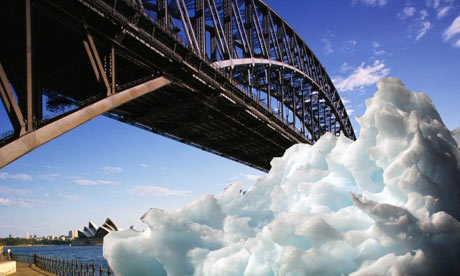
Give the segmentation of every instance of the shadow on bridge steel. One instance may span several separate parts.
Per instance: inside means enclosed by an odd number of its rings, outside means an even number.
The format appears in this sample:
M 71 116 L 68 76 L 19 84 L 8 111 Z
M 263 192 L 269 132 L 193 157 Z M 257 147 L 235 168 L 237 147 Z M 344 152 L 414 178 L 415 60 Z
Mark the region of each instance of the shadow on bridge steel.
M 327 132 L 356 139 L 346 111 L 338 93 L 324 68 L 300 36 L 276 12 L 259 0 L 22 0 L 3 2 L 0 8 L 0 32 L 3 38 L 0 44 L 0 95 L 14 130 L 1 137 L 0 144 L 0 168 L 39 146 L 101 114 L 109 117 L 266 171 L 270 169 L 270 162 L 273 157 L 282 155 L 287 148 L 296 143 L 313 143 Z

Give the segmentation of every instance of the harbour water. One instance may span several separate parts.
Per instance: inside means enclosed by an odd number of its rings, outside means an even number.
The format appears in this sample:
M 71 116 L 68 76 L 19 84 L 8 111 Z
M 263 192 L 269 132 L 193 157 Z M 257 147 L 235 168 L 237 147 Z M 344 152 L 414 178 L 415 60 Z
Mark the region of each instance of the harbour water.
M 5 247 L 5 249 L 10 248 L 12 253 L 19 254 L 33 255 L 36 254 L 40 255 L 45 256 L 55 257 L 61 259 L 73 260 L 90 264 L 95 264 L 98 268 L 101 263 L 105 267 L 107 267 L 107 262 L 104 258 L 102 254 L 102 246 L 74 246 L 70 247 L 67 245 L 63 246 L 35 246 L 13 247 Z

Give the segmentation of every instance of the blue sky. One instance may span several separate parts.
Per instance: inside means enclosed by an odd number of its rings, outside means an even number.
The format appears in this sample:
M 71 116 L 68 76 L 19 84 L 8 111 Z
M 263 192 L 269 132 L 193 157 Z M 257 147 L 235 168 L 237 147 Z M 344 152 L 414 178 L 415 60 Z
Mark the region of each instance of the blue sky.
M 134 224 L 138 229 L 143 227 L 139 219 L 148 208 L 175 209 L 204 194 L 216 194 L 233 181 L 242 181 L 251 184 L 260 172 L 251 168 L 104 117 L 100 117 L 52 141 L 0 170 L 0 238 L 12 234 L 23 237 L 25 232 L 41 235 L 47 234 L 60 235 L 71 229 L 82 228 L 90 219 L 100 226 L 106 217 L 110 217 L 124 229 Z M 460 0 L 429 1 L 377 0 L 342 0 L 288 1 L 266 0 L 268 4 L 283 17 L 305 40 L 326 68 L 345 102 L 356 131 L 359 135 L 359 127 L 353 117 L 363 115 L 365 99 L 371 97 L 376 90 L 375 83 L 380 77 L 391 76 L 400 78 L 409 90 L 426 93 L 432 100 L 448 128 L 453 129 L 460 126 Z M 2 106 L 0 110 L 0 134 L 11 128 Z

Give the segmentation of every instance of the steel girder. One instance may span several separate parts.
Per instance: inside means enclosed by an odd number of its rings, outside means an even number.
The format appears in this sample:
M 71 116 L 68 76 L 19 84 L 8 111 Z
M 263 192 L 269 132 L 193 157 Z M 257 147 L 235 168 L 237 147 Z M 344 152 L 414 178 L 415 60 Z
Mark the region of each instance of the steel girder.
M 0 96 L 14 130 L 0 136 L 0 167 L 38 146 L 84 122 L 83 117 L 89 119 L 85 108 L 97 103 L 105 104 L 118 97 L 121 92 L 165 75 L 171 84 L 135 99 L 126 99 L 121 106 L 108 106 L 99 113 L 254 167 L 268 171 L 272 157 L 281 155 L 290 145 L 297 143 L 314 143 L 324 132 L 343 133 L 351 139 L 355 139 L 348 117 L 338 94 L 324 69 L 305 43 L 280 17 L 262 2 L 254 0 L 86 0 L 63 1 L 55 0 L 39 1 L 25 0 L 6 4 L 1 9 L 3 23 L 15 21 L 14 27 L 3 28 L 2 32 L 11 38 L 0 46 Z M 52 130 L 59 125 L 59 131 Z
M 315 141 L 326 132 L 332 132 L 338 135 L 341 131 L 350 139 L 356 139 L 348 114 L 340 97 L 325 69 L 305 42 L 288 23 L 261 0 L 144 0 L 144 16 L 149 16 L 181 38 L 195 54 L 213 63 L 216 69 L 224 70 L 245 86 L 255 100 L 277 115 L 287 124 L 302 132 L 308 140 Z

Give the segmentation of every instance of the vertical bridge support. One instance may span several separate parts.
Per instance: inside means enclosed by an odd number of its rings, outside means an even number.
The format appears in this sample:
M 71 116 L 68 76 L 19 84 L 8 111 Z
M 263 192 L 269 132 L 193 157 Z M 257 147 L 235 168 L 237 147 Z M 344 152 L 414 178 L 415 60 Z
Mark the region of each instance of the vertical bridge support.
M 0 61 L 0 94 L 5 108 L 9 118 L 15 130 L 19 130 L 19 136 L 23 135 L 25 132 L 25 126 L 24 119 L 23 115 L 15 98 L 11 89 L 10 84 L 8 80 L 5 72 Z
M 114 93 L 114 87 L 110 87 L 108 79 L 106 75 L 99 55 L 93 39 L 89 33 L 86 27 L 87 40 L 83 40 L 83 42 L 85 49 L 98 82 L 103 82 L 107 90 L 107 96 L 108 96 Z M 115 58 L 114 48 L 112 47 L 111 53 L 112 65 L 113 67 Z M 114 74 L 112 70 L 112 86 L 114 86 Z M 113 71 L 116 68 L 112 68 Z

